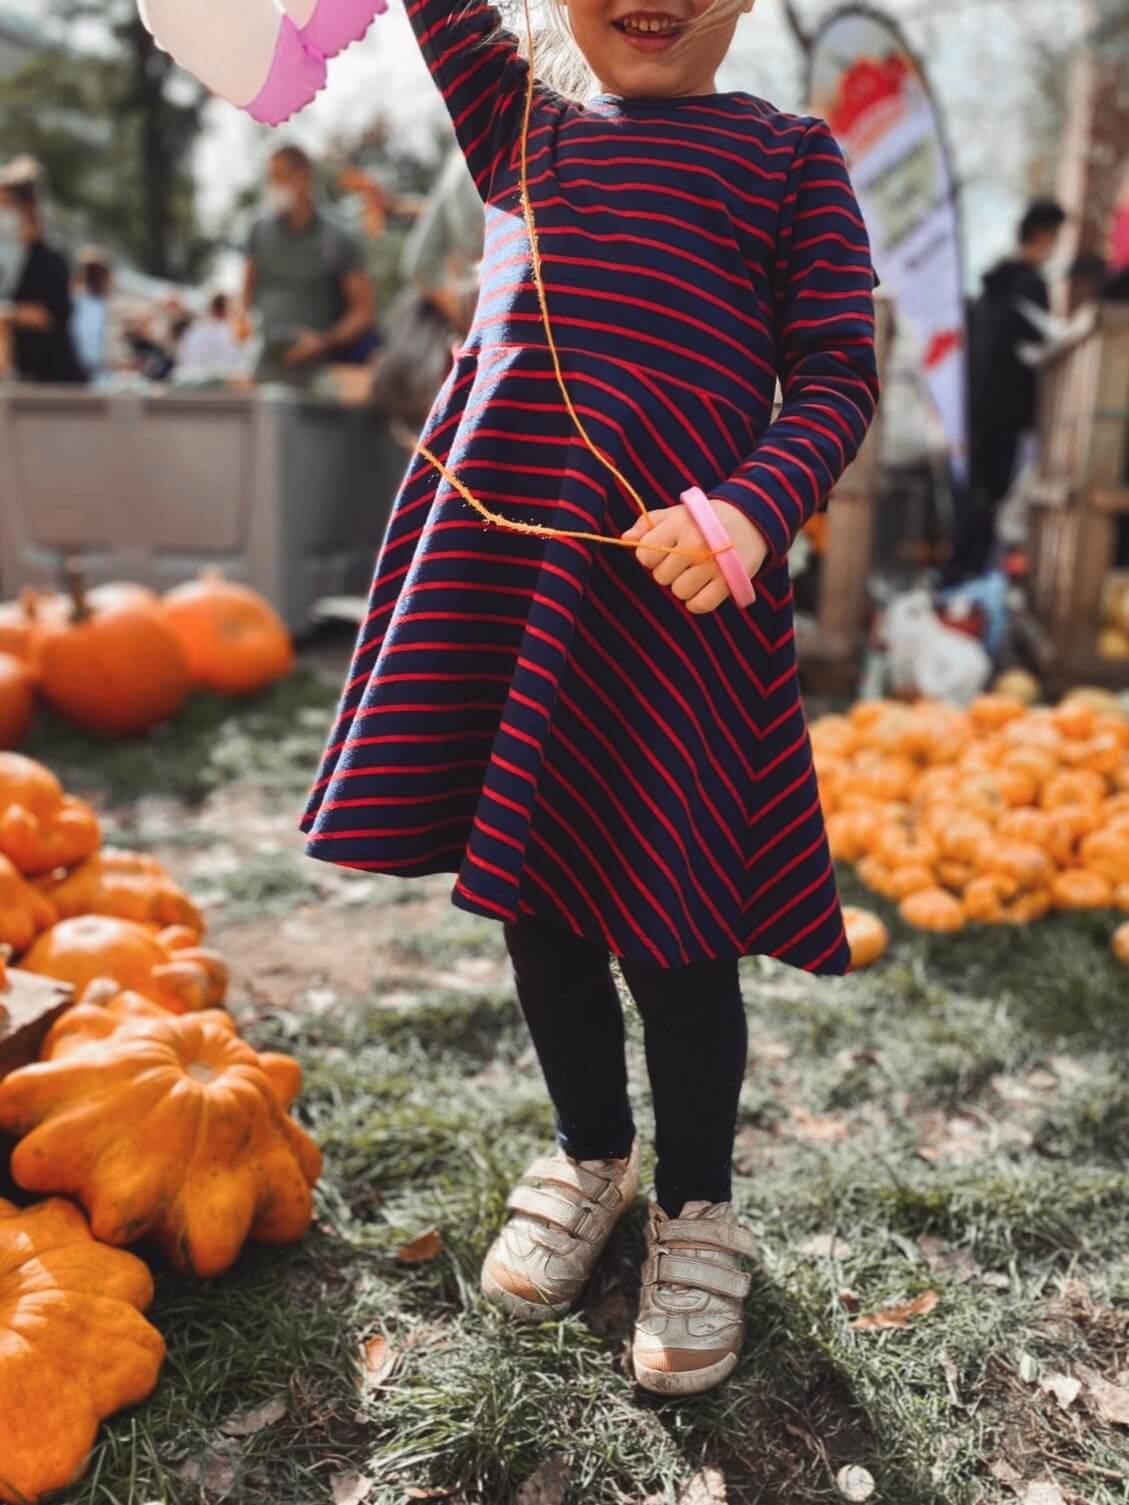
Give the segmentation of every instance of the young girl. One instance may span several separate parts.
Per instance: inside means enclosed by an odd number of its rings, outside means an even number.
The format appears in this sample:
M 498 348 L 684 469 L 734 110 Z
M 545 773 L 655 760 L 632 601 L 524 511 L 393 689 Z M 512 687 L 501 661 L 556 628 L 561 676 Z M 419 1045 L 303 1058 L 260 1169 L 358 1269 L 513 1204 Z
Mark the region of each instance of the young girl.
M 843 973 L 850 962 L 797 683 L 787 551 L 857 451 L 877 404 L 869 244 L 840 151 L 822 120 L 786 114 L 748 93 L 716 93 L 715 73 L 751 0 L 547 0 L 596 81 L 582 103 L 530 78 L 518 44 L 485 0 L 410 0 L 410 17 L 486 208 L 486 251 L 475 323 L 436 401 L 391 519 L 336 725 L 303 822 L 314 857 L 392 875 L 455 872 L 454 904 L 503 923 L 519 996 L 556 1113 L 557 1145 L 522 1175 L 482 1272 L 482 1290 L 520 1319 L 559 1317 L 575 1303 L 612 1229 L 637 1192 L 639 1151 L 626 1089 L 623 1022 L 608 955 L 614 952 L 642 1017 L 656 1123 L 657 1166 L 634 1347 L 635 1376 L 649 1390 L 686 1394 L 715 1386 L 738 1361 L 753 1240 L 731 1205 L 730 1165 L 747 1041 L 737 959 L 760 952 L 815 973 Z M 784 406 L 771 420 L 778 374 Z

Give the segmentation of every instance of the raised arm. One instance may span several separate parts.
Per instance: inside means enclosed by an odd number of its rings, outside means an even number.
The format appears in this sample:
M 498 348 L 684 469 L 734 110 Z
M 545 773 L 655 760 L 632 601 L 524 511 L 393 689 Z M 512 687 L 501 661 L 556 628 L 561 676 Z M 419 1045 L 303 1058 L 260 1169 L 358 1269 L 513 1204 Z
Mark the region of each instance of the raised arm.
M 879 392 L 874 340 L 873 271 L 868 237 L 839 145 L 824 122 L 816 120 L 808 128 L 794 157 L 780 222 L 776 298 L 782 409 L 732 477 L 710 488 L 710 497 L 737 506 L 755 525 L 768 543 L 767 565 L 782 564 L 799 530 L 825 501 L 858 450 L 875 413 Z
M 495 170 L 510 148 L 519 131 L 528 71 L 526 62 L 519 55 L 517 38 L 503 29 L 498 11 L 482 0 L 408 0 L 407 13 L 428 68 L 447 105 L 457 137 L 479 193 L 485 201 L 489 196 Z

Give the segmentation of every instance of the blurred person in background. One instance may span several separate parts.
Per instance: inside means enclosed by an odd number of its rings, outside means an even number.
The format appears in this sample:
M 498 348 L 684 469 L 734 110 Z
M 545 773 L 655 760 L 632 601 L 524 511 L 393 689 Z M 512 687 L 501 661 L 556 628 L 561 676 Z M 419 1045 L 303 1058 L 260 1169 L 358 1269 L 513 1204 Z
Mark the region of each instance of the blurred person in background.
M 245 272 L 244 303 L 258 315 L 262 346 L 255 374 L 258 380 L 308 387 L 320 367 L 332 363 L 361 364 L 369 362 L 380 342 L 375 329 L 375 299 L 362 244 L 321 211 L 316 201 L 313 167 L 309 156 L 293 145 L 278 148 L 269 159 L 267 171 L 267 214 L 252 227 Z
M 991 565 L 997 513 L 1020 465 L 1022 448 L 1035 426 L 1037 399 L 1036 351 L 1048 340 L 1050 296 L 1043 269 L 1055 254 L 1067 215 L 1056 201 L 1045 199 L 1032 202 L 1019 224 L 1017 249 L 985 274 L 981 296 L 972 307 L 970 322 L 970 485 L 960 501 L 955 527 L 954 553 L 946 574 L 948 583 L 982 574 Z
M 104 383 L 109 371 L 109 298 L 112 282 L 112 270 L 109 262 L 103 254 L 92 249 L 83 252 L 79 259 L 79 273 L 72 301 L 71 334 L 78 358 L 90 382 L 97 385 Z
M 45 240 L 40 201 L 41 173 L 34 159 L 27 157 L 17 159 L 0 172 L 0 238 L 18 244 L 14 281 L 6 302 L 0 302 L 0 324 L 12 369 L 24 381 L 60 383 L 85 383 L 87 378 L 74 347 L 70 329 L 72 303 L 70 270 L 66 257 Z
M 244 363 L 244 354 L 229 316 L 229 300 L 224 292 L 216 292 L 211 296 L 206 313 L 193 321 L 180 340 L 177 349 L 177 375 L 207 375 L 226 376 L 241 373 Z

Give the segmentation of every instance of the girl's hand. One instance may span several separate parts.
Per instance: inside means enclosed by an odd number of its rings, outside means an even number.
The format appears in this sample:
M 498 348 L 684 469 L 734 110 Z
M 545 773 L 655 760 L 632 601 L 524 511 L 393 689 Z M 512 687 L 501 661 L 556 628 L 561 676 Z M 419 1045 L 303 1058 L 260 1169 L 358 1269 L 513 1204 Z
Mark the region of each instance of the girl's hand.
M 707 544 L 685 504 L 680 503 L 672 507 L 656 509 L 638 519 L 621 537 L 637 543 L 636 557 L 658 583 L 666 586 L 696 614 L 710 613 L 731 595 L 715 557 L 699 563 L 680 554 L 665 553 L 650 545 L 660 545 L 695 551 L 707 551 Z M 711 499 L 711 503 L 733 542 L 742 564 L 751 578 L 758 573 L 768 553 L 768 543 L 752 522 L 733 504 Z

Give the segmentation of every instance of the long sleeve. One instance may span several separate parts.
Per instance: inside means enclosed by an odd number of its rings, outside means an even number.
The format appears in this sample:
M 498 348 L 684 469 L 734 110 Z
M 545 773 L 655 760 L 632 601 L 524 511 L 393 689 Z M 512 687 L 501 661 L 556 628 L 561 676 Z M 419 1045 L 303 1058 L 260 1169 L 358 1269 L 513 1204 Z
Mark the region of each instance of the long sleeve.
M 776 294 L 779 372 L 784 402 L 776 420 L 764 431 L 751 454 L 727 480 L 710 488 L 709 495 L 739 507 L 754 522 L 769 544 L 768 566 L 781 564 L 802 527 L 821 506 L 858 451 L 876 410 L 879 392 L 874 335 L 874 276 L 868 237 L 840 147 L 824 122 L 816 120 L 808 127 L 792 162 L 779 225 Z
M 482 0 L 411 0 L 406 10 L 427 66 L 447 105 L 461 149 L 481 198 L 488 199 L 495 169 L 514 141 L 519 129 L 528 74 L 527 63 L 520 57 L 516 36 L 503 29 L 499 12 Z

